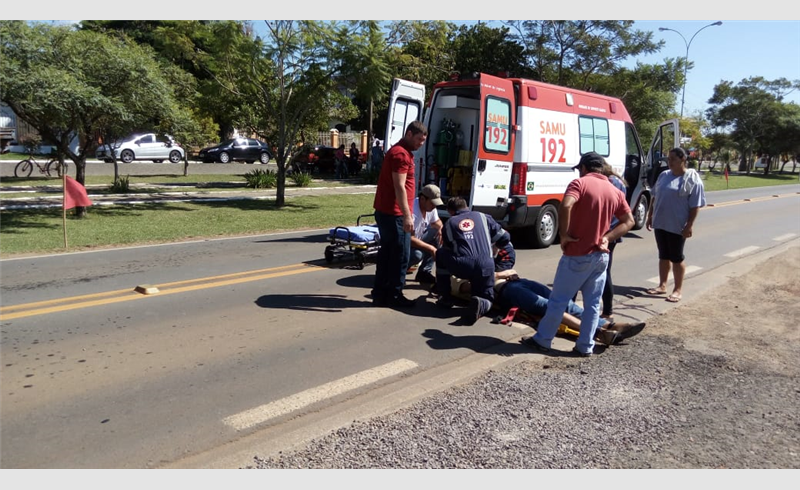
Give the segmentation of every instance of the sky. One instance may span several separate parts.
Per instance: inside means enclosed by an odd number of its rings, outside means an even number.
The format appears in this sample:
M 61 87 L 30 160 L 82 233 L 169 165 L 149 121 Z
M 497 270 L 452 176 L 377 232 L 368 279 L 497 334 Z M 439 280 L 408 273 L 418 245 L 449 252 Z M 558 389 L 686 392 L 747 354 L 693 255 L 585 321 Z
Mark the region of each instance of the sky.
M 660 63 L 666 58 L 684 57 L 686 53 L 686 42 L 690 41 L 689 60 L 695 66 L 687 73 L 683 115 L 692 115 L 707 108 L 714 86 L 724 79 L 736 83 L 753 76 L 761 76 L 768 80 L 783 78 L 800 81 L 800 18 L 785 20 L 758 18 L 760 12 L 771 13 L 773 17 L 787 17 L 790 10 L 782 0 L 758 0 L 758 11 L 753 11 L 753 4 L 736 7 L 727 4 L 722 11 L 718 5 L 694 0 L 674 0 L 664 5 L 643 2 L 633 5 L 623 2 L 611 3 L 592 0 L 575 0 L 543 3 L 518 0 L 490 3 L 482 2 L 470 9 L 465 2 L 454 10 L 452 2 L 438 2 L 434 5 L 418 2 L 391 4 L 361 0 L 349 0 L 346 9 L 335 3 L 309 3 L 302 12 L 318 19 L 395 19 L 401 16 L 416 20 L 447 19 L 456 22 L 473 23 L 479 20 L 500 26 L 500 22 L 486 19 L 530 18 L 535 19 L 635 19 L 636 29 L 654 32 L 654 41 L 665 40 L 665 46 L 655 54 L 627 60 L 623 65 L 633 67 L 637 61 L 645 63 Z M 179 8 L 178 4 L 152 0 L 137 0 L 135 10 L 122 9 L 121 5 L 97 0 L 83 0 L 77 3 L 48 0 L 33 2 L 12 2 L 2 10 L 0 18 L 34 20 L 45 14 L 50 19 L 129 19 L 134 18 L 167 19 L 295 19 L 300 17 L 290 3 L 253 4 L 245 8 L 220 9 L 218 1 L 194 0 L 190 11 Z M 785 101 L 800 103 L 800 89 L 788 95 Z M 722 21 L 723 25 L 708 27 L 691 39 L 699 29 L 715 21 Z M 658 31 L 659 26 L 679 31 L 685 39 L 673 31 Z M 680 112 L 681 96 L 678 92 L 675 110 Z M 648 20 L 653 18 L 676 19 L 681 20 Z

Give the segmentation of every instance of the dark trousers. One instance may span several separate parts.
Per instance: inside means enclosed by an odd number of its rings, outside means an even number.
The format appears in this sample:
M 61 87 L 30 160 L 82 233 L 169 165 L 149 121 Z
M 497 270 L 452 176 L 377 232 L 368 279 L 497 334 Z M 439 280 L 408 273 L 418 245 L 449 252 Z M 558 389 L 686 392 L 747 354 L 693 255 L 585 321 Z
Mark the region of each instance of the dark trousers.
M 437 293 L 445 297 L 450 297 L 450 276 L 454 275 L 459 278 L 469 280 L 471 285 L 471 295 L 484 298 L 490 301 L 494 301 L 494 262 L 491 256 L 481 257 L 468 256 L 458 257 L 453 254 L 451 250 L 441 247 L 436 253 L 436 283 Z
M 380 247 L 377 254 L 375 279 L 372 294 L 373 299 L 387 299 L 401 295 L 405 284 L 406 272 L 409 263 L 410 253 L 411 234 L 403 230 L 403 217 L 390 215 L 375 211 L 375 217 L 380 236 Z
M 612 243 L 609 243 L 609 254 L 608 265 L 606 271 L 606 280 L 602 296 L 602 314 L 607 316 L 613 314 L 613 303 L 614 289 L 611 276 L 611 269 L 614 249 L 616 246 L 616 242 Z

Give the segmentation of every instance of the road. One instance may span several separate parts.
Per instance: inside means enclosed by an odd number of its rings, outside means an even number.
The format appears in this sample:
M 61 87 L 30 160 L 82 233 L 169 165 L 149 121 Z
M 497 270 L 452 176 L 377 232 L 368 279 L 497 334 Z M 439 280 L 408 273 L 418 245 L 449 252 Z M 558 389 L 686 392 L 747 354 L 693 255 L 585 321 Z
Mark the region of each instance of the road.
M 2 303 L 2 405 L 0 409 L 3 468 L 139 468 L 178 465 L 181 460 L 248 440 L 259 440 L 266 430 L 288 424 L 364 394 L 387 390 L 403 379 L 424 379 L 428 373 L 481 360 L 480 351 L 500 342 L 512 342 L 531 329 L 492 324 L 485 318 L 472 327 L 457 326 L 458 311 L 439 311 L 416 283 L 409 283 L 408 296 L 420 298 L 416 309 L 405 311 L 374 308 L 368 297 L 375 266 L 359 270 L 346 262 L 329 265 L 322 260 L 327 230 L 311 231 L 4 260 L 0 262 Z M 683 295 L 696 294 L 710 287 L 711 272 L 735 266 L 736 261 L 800 238 L 800 185 L 708 193 L 709 207 L 700 212 L 693 238 L 687 242 L 687 278 Z M 618 317 L 645 319 L 673 307 L 669 303 L 639 297 L 653 283 L 658 270 L 652 233 L 642 230 L 628 234 L 615 253 L 614 274 Z M 518 250 L 517 268 L 523 276 L 550 283 L 560 252 L 557 246 L 544 250 Z M 138 286 L 155 286 L 159 292 L 150 295 L 132 291 Z

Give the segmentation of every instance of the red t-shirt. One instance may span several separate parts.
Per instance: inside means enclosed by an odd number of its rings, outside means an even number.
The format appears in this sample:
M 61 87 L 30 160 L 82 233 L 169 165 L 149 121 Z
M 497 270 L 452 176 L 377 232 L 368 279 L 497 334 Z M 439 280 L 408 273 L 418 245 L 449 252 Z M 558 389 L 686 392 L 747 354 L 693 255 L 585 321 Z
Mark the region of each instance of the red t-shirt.
M 397 202 L 391 173 L 406 174 L 405 188 L 409 207 L 409 211 L 413 210 L 413 202 L 415 198 L 415 168 L 413 155 L 402 139 L 386 152 L 379 177 L 373 206 L 375 210 L 385 214 L 396 216 L 402 216 L 402 211 Z
M 615 216 L 621 220 L 624 215 L 631 212 L 630 208 L 626 201 L 625 194 L 615 187 L 604 175 L 597 173 L 591 173 L 572 181 L 565 192 L 565 196 L 572 196 L 576 199 L 571 212 L 568 234 L 579 241 L 567 243 L 564 255 L 573 256 L 580 256 L 599 251 L 598 246 L 604 234 L 608 231 L 611 220 Z

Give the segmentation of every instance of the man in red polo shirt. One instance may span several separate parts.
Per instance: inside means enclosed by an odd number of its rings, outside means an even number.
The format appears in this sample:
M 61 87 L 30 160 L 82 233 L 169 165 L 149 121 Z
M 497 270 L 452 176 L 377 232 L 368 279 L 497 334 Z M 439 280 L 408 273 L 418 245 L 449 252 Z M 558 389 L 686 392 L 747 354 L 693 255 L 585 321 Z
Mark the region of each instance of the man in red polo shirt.
M 378 306 L 411 307 L 416 303 L 402 295 L 410 256 L 410 247 L 411 237 L 414 232 L 413 203 L 415 196 L 415 167 L 413 153 L 421 147 L 427 138 L 427 128 L 419 120 L 408 124 L 404 137 L 386 153 L 379 177 L 374 201 L 375 217 L 380 235 L 380 247 L 377 254 L 375 279 L 372 294 L 373 303 Z
M 593 353 L 595 332 L 598 326 L 601 296 L 604 288 L 608 261 L 609 244 L 624 235 L 635 224 L 624 193 L 615 187 L 602 173 L 604 158 L 593 151 L 583 155 L 579 163 L 573 168 L 579 170 L 580 177 L 569 184 L 559 208 L 559 229 L 562 254 L 553 283 L 553 291 L 549 299 L 545 316 L 540 320 L 536 335 L 522 339 L 522 343 L 540 351 L 549 350 L 569 301 L 581 290 L 584 306 L 584 313 L 581 317 L 580 333 L 573 352 L 586 358 Z M 615 228 L 608 230 L 612 217 L 616 217 L 620 222 Z

